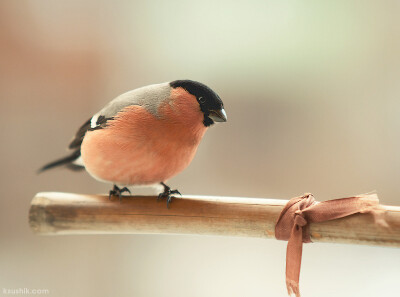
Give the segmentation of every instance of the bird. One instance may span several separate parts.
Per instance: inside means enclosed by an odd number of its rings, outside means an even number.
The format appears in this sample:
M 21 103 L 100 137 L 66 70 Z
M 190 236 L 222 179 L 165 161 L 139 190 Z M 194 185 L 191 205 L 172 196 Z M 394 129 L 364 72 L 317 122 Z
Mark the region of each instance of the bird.
M 120 200 L 123 193 L 127 192 L 131 194 L 129 186 L 142 186 L 158 184 L 162 185 L 163 190 L 158 196 L 158 200 L 166 198 L 168 208 L 175 194 L 181 194 L 177 189 L 172 190 L 165 182 L 182 171 L 190 164 L 205 133 L 215 122 L 227 122 L 227 117 L 222 100 L 217 93 L 204 84 L 193 80 L 184 79 L 141 87 L 120 95 L 111 101 L 82 125 L 78 130 L 69 145 L 70 154 L 45 165 L 38 170 L 39 173 L 55 167 L 64 167 L 76 171 L 85 169 L 96 180 L 112 184 L 112 188 L 109 192 L 109 199 L 114 196 L 118 196 Z

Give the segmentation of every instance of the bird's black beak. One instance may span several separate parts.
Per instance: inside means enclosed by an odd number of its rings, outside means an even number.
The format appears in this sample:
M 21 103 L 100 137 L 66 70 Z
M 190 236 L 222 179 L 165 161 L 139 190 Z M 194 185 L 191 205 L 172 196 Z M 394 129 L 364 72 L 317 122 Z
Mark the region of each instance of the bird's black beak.
M 227 116 L 225 111 L 222 107 L 220 110 L 210 110 L 209 113 L 208 117 L 212 119 L 213 121 L 218 122 L 226 122 L 227 120 Z

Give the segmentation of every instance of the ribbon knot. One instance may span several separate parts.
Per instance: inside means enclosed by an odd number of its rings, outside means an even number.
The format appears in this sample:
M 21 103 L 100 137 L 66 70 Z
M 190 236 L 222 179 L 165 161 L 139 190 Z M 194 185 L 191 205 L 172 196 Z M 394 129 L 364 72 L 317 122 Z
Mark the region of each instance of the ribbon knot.
M 377 220 L 377 216 L 380 212 L 379 201 L 376 194 L 367 194 L 346 198 L 330 200 L 319 203 L 314 198 L 313 194 L 307 193 L 302 196 L 293 198 L 289 201 L 281 212 L 275 227 L 275 237 L 279 240 L 284 240 L 288 241 L 286 257 L 286 284 L 289 295 L 294 294 L 298 297 L 300 297 L 299 282 L 303 242 L 307 243 L 311 242 L 311 238 L 309 230 L 310 223 L 327 221 L 348 216 L 357 213 L 364 213 L 368 212 L 374 215 L 377 224 L 386 225 L 384 219 Z
M 307 221 L 303 216 L 301 211 L 296 211 L 295 215 L 294 224 L 297 225 L 301 227 L 305 226 L 307 223 Z

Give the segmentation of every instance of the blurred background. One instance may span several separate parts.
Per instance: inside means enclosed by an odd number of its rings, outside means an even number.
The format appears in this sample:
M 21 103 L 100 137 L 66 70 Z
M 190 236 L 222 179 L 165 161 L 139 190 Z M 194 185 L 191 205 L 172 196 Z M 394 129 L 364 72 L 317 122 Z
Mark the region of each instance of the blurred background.
M 0 4 L 0 129 L 1 133 L 0 268 L 0 290 L 17 288 L 48 289 L 50 296 L 175 296 L 287 296 L 284 276 L 286 243 L 273 240 L 206 236 L 126 235 L 40 237 L 32 235 L 27 222 L 30 200 L 39 191 L 59 191 L 81 193 L 106 193 L 110 186 L 95 181 L 86 173 L 75 173 L 62 169 L 38 175 L 34 172 L 46 162 L 62 156 L 69 141 L 81 124 L 113 98 L 126 91 L 149 84 L 188 78 L 203 82 L 218 92 L 224 102 L 229 119 L 227 124 L 217 125 L 208 131 L 192 164 L 169 183 L 185 194 L 260 197 L 288 199 L 310 191 L 321 201 L 377 190 L 382 204 L 400 205 L 400 99 L 400 5 L 398 1 L 229 1 L 22 1 L 2 0 Z M 378 296 L 397 292 L 400 275 L 400 249 L 334 244 L 310 244 L 305 246 L 300 286 L 303 296 Z

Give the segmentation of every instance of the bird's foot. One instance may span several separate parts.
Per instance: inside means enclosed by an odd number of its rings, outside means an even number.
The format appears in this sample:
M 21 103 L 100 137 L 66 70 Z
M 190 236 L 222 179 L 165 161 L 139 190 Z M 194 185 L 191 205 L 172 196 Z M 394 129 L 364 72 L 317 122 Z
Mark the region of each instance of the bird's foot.
M 130 190 L 126 187 L 124 187 L 120 189 L 118 186 L 114 185 L 113 189 L 109 191 L 109 199 L 110 201 L 112 196 L 118 196 L 119 198 L 120 203 L 121 201 L 122 193 L 127 192 L 131 195 L 131 194 Z
M 173 194 L 177 194 L 181 195 L 181 194 L 177 189 L 173 190 L 171 190 L 171 188 L 164 183 L 162 181 L 160 184 L 164 187 L 164 191 L 158 195 L 157 201 L 162 200 L 160 199 L 166 198 L 167 200 L 167 208 L 169 208 L 169 205 L 174 197 Z

